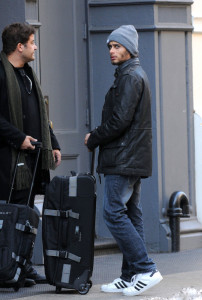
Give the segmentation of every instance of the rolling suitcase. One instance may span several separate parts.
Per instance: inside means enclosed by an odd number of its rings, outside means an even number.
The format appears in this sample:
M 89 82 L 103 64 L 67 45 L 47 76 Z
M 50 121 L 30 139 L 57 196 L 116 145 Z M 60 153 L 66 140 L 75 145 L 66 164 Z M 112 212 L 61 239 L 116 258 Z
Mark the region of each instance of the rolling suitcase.
M 25 265 L 31 258 L 39 221 L 39 217 L 35 210 L 29 206 L 33 186 L 41 147 L 41 143 L 36 142 L 35 145 L 37 151 L 35 167 L 33 173 L 32 180 L 29 192 L 29 196 L 27 201 L 27 205 L 14 204 L 10 203 L 14 186 L 17 169 L 22 164 L 19 162 L 20 154 L 20 150 L 18 154 L 13 176 L 10 193 L 8 201 L 0 201 L 0 288 L 13 288 L 16 292 L 19 288 L 24 286 L 25 276 Z
M 60 292 L 62 288 L 69 289 L 75 289 L 81 294 L 86 294 L 92 286 L 91 278 L 93 270 L 94 253 L 95 213 L 96 204 L 95 179 L 92 173 L 80 174 L 76 174 L 72 172 L 72 176 L 55 176 L 47 187 L 44 201 L 42 217 L 42 228 L 44 259 L 44 264 L 46 277 L 49 284 L 56 286 L 56 293 Z M 94 156 L 92 160 L 94 164 Z

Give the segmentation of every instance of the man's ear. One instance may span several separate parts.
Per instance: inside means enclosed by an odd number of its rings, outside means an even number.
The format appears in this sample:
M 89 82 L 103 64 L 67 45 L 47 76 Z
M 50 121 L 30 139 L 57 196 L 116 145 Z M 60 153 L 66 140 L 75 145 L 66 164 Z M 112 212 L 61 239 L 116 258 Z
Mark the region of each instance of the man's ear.
M 18 43 L 16 49 L 17 50 L 18 50 L 21 54 L 24 48 L 24 45 L 22 43 Z

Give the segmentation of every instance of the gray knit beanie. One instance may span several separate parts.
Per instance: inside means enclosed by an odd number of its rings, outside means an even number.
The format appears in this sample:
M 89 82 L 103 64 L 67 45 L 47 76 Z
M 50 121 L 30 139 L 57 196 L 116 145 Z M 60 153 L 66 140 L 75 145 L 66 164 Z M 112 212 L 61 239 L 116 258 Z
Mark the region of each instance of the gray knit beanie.
M 132 25 L 122 25 L 117 29 L 113 31 L 112 32 L 108 37 L 107 42 L 108 45 L 110 43 L 108 42 L 114 41 L 119 43 L 123 46 L 134 56 L 136 56 L 138 53 L 138 34 L 134 26 Z

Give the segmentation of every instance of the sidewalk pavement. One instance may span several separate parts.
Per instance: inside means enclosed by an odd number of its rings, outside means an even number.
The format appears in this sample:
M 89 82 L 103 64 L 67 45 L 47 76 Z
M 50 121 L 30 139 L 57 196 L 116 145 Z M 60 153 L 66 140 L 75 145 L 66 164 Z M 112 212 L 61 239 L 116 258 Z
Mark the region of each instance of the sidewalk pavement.
M 63 289 L 62 290 L 61 294 L 55 294 L 55 287 L 51 286 L 47 284 L 43 285 L 39 285 L 29 288 L 23 288 L 16 292 L 11 289 L 0 289 L 0 300 L 9 299 L 34 300 L 48 300 L 57 299 L 76 300 L 80 299 L 89 300 L 100 300 L 107 299 L 122 300 L 131 299 L 152 300 L 169 299 L 178 293 L 184 288 L 194 288 L 198 291 L 202 290 L 202 249 L 195 249 L 193 250 L 188 250 L 175 253 L 151 253 L 150 256 L 155 262 L 164 279 L 159 284 L 145 292 L 139 296 L 130 297 L 124 296 L 120 293 L 113 294 L 100 292 L 100 284 L 111 282 L 120 275 L 121 263 L 122 257 L 120 253 L 115 253 L 95 256 L 93 278 L 92 276 L 93 285 L 87 295 L 81 295 L 76 292 Z M 171 298 L 177 300 L 182 299 L 186 300 L 193 299 L 202 299 L 202 292 L 201 295 L 196 298 L 189 296 L 179 298 Z M 43 266 L 35 266 L 39 273 L 43 274 L 44 272 Z

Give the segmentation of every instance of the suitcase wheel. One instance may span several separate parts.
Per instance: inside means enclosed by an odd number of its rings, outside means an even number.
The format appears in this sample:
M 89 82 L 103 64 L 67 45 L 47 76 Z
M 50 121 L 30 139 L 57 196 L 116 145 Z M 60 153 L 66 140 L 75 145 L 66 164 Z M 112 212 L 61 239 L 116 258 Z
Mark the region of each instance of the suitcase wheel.
M 56 292 L 58 295 L 61 291 L 61 287 L 56 287 Z
M 89 288 L 93 287 L 92 286 L 92 281 L 90 279 L 88 283 L 90 286 Z
M 21 288 L 19 287 L 21 286 L 17 285 L 13 287 L 14 291 L 17 292 L 19 292 L 17 291 Z
M 86 284 L 80 284 L 78 292 L 80 293 L 78 294 L 84 295 L 88 293 L 90 288 L 92 287 L 92 281 L 90 281 Z

